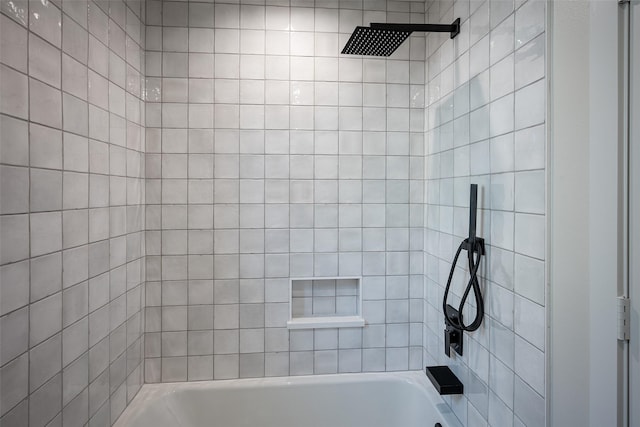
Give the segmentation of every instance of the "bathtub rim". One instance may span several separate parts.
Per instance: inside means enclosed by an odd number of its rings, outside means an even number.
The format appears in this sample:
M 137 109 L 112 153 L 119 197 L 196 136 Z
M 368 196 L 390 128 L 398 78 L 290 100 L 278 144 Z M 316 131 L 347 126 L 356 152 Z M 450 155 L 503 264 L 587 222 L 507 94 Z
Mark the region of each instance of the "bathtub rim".
M 182 390 L 232 389 L 236 390 L 274 386 L 281 387 L 315 384 L 340 384 L 358 382 L 373 382 L 381 380 L 407 383 L 414 387 L 418 387 L 426 396 L 428 400 L 438 412 L 444 423 L 449 427 L 462 427 L 461 423 L 443 397 L 439 395 L 423 371 L 397 371 L 395 372 L 379 372 L 345 373 L 273 377 L 247 378 L 217 380 L 189 381 L 144 384 L 133 399 L 112 426 L 117 427 L 128 427 L 127 423 L 137 415 L 144 402 L 150 402 Z

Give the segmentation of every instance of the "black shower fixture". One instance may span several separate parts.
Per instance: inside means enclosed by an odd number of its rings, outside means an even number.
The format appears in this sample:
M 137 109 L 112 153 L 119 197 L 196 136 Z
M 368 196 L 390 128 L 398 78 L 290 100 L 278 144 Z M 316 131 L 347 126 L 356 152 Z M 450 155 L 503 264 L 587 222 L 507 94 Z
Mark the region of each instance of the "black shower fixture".
M 463 355 L 463 331 L 471 332 L 477 330 L 481 325 L 484 315 L 484 303 L 477 275 L 482 257 L 485 253 L 484 239 L 476 237 L 477 197 L 477 184 L 471 184 L 470 191 L 469 237 L 462 242 L 458 248 L 453 261 L 445 290 L 443 301 L 443 311 L 446 326 L 445 333 L 445 354 L 450 357 L 451 347 L 458 355 Z M 463 249 L 467 251 L 467 255 L 470 278 L 457 309 L 446 303 L 458 258 Z M 476 313 L 474 321 L 467 325 L 463 321 L 463 310 L 471 289 L 474 292 Z
M 440 395 L 447 395 L 464 394 L 464 386 L 453 372 L 448 366 L 429 366 L 425 368 L 426 374 Z
M 449 32 L 451 39 L 455 38 L 460 32 L 460 17 L 450 25 L 444 24 L 410 24 L 388 23 L 371 23 L 369 27 L 357 26 L 341 53 L 344 54 L 377 56 L 389 57 L 413 32 Z

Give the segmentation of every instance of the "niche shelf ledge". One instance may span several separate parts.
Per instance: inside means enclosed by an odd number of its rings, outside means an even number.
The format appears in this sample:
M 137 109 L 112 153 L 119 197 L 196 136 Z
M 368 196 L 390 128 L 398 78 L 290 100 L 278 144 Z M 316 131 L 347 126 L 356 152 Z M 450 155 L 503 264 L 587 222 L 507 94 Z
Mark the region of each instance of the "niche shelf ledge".
M 312 329 L 333 328 L 356 327 L 365 327 L 365 319 L 359 316 L 333 316 L 331 317 L 321 317 L 317 318 L 313 317 L 301 317 L 292 319 L 287 322 L 287 329 Z

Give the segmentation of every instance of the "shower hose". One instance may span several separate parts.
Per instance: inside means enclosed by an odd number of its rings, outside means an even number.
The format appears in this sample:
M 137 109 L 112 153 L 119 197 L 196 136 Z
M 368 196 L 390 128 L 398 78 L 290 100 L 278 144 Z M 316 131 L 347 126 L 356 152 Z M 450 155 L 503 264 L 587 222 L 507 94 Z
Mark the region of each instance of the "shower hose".
M 480 326 L 482 322 L 484 314 L 484 305 L 477 274 L 483 253 L 484 248 L 481 239 L 465 239 L 459 246 L 455 255 L 446 286 L 443 301 L 443 311 L 446 321 L 456 329 L 469 332 L 477 330 Z M 448 314 L 447 305 L 447 300 L 452 280 L 457 262 L 461 252 L 464 248 L 468 251 L 467 255 L 469 266 L 470 278 L 458 308 L 459 316 L 453 318 Z M 472 323 L 466 326 L 462 320 L 462 312 L 467 299 L 471 290 L 473 290 L 476 304 L 476 316 Z M 473 255 L 477 253 L 477 257 Z

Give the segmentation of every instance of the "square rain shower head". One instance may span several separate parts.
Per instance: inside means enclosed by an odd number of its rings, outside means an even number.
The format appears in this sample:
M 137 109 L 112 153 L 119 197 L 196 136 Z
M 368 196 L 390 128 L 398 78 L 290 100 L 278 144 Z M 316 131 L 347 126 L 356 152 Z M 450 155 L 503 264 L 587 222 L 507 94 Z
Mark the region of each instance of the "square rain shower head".
M 371 23 L 369 27 L 357 26 L 343 49 L 341 53 L 355 55 L 381 56 L 388 57 L 414 32 L 449 32 L 451 39 L 455 38 L 460 32 L 460 18 L 458 18 L 451 24 L 424 24 L 382 23 Z
M 358 55 L 379 56 L 389 57 L 412 33 L 412 31 L 404 31 L 381 29 L 377 29 L 361 26 L 357 26 L 341 53 L 346 54 Z

